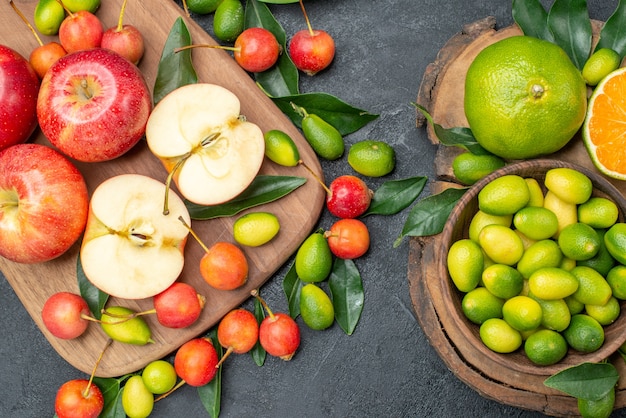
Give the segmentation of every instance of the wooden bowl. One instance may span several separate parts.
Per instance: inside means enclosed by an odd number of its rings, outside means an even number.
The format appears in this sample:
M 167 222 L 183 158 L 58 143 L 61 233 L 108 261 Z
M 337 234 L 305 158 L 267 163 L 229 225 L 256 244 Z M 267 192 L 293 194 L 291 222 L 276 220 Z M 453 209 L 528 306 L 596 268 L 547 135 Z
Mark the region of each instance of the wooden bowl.
M 513 353 L 504 354 L 493 352 L 482 343 L 479 334 L 479 326 L 468 320 L 462 312 L 461 303 L 464 293 L 457 290 L 448 273 L 447 266 L 447 253 L 453 243 L 463 238 L 468 238 L 468 230 L 471 219 L 478 210 L 478 193 L 487 183 L 503 175 L 515 174 L 526 178 L 531 177 L 537 179 L 542 186 L 547 170 L 558 167 L 569 167 L 582 172 L 590 178 L 594 186 L 593 195 L 607 197 L 616 203 L 620 212 L 618 221 L 623 221 L 626 214 L 626 200 L 612 184 L 598 173 L 583 167 L 557 160 L 530 160 L 505 166 L 485 177 L 468 189 L 453 209 L 442 233 L 442 246 L 437 269 L 445 305 L 450 307 L 450 313 L 465 338 L 466 349 L 477 350 L 483 355 L 508 368 L 524 373 L 540 375 L 551 375 L 567 367 L 577 365 L 583 362 L 598 362 L 610 357 L 626 340 L 626 302 L 621 300 L 621 314 L 615 322 L 605 327 L 605 340 L 600 349 L 591 353 L 581 353 L 570 348 L 566 356 L 558 363 L 548 366 L 535 365 L 526 356 L 522 347 Z

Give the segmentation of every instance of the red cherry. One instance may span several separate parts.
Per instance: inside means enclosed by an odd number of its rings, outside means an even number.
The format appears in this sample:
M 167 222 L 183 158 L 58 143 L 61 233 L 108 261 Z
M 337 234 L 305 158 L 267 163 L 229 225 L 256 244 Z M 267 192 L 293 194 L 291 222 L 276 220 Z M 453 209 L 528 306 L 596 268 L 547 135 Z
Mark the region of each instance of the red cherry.
M 368 228 L 362 221 L 355 219 L 340 219 L 331 226 L 330 230 L 325 233 L 331 252 L 336 256 L 343 259 L 355 259 L 365 254 L 369 248 L 370 242 L 370 238 Z
M 217 372 L 218 357 L 215 349 L 209 338 L 195 338 L 182 345 L 178 350 L 175 356 L 174 365 L 177 375 L 189 385 L 197 387 L 202 386 L 210 382 L 214 377 Z
M 267 70 L 275 64 L 280 54 L 280 46 L 274 35 L 269 30 L 258 27 L 253 27 L 245 30 L 238 36 L 234 44 L 234 57 L 238 64 L 247 71 L 252 72 L 262 72 Z
M 369 207 L 373 193 L 367 186 L 364 181 L 355 176 L 349 175 L 343 175 L 332 181 L 329 187 L 330 193 L 327 194 L 326 202 L 328 210 L 334 215 L 340 218 L 355 218 L 363 214 Z

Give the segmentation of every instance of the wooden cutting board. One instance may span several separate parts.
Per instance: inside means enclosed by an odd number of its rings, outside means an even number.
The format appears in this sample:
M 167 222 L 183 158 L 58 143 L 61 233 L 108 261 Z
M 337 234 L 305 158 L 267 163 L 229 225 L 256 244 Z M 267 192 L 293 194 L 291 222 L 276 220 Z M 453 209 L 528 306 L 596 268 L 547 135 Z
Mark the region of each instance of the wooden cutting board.
M 449 369 L 460 379 L 483 396 L 516 407 L 534 410 L 553 416 L 569 416 L 578 415 L 576 399 L 560 392 L 546 387 L 543 382 L 549 375 L 520 373 L 486 357 L 465 340 L 457 324 L 447 321 L 446 305 L 439 289 L 436 266 L 437 254 L 441 247 L 439 235 L 410 239 L 408 274 L 410 296 L 419 322 L 430 342 Z M 428 110 L 434 121 L 445 128 L 468 127 L 463 108 L 465 76 L 470 63 L 483 48 L 501 39 L 522 34 L 521 30 L 515 25 L 496 30 L 496 18 L 489 17 L 467 25 L 459 33 L 449 40 L 439 52 L 436 61 L 427 66 L 416 101 Z M 439 146 L 434 164 L 435 179 L 430 184 L 430 194 L 436 194 L 450 187 L 460 187 L 455 181 L 452 169 L 452 160 L 462 150 L 457 147 Z M 593 165 L 584 147 L 582 140 L 578 135 L 565 148 L 549 157 L 577 164 L 592 169 Z M 621 378 L 616 391 L 615 408 L 623 408 L 626 404 L 626 385 Z M 619 354 L 613 354 L 610 359 L 623 377 L 626 367 Z M 626 193 L 626 181 L 610 180 L 622 193 Z M 435 144 L 439 144 L 430 123 L 427 128 L 429 140 Z M 417 126 L 426 124 L 422 114 L 417 111 Z M 593 20 L 594 34 L 598 34 L 602 23 Z
M 207 331 L 226 313 L 250 297 L 250 291 L 261 286 L 297 249 L 316 224 L 324 204 L 325 192 L 303 167 L 285 168 L 266 160 L 261 170 L 262 174 L 307 177 L 307 182 L 294 192 L 276 202 L 252 209 L 269 211 L 278 216 L 282 228 L 275 239 L 262 247 L 244 249 L 250 265 L 249 279 L 245 286 L 235 291 L 220 291 L 210 288 L 201 278 L 198 266 L 204 250 L 190 237 L 185 252 L 186 265 L 179 280 L 192 284 L 206 299 L 206 306 L 199 320 L 189 328 L 181 330 L 166 329 L 157 322 L 154 314 L 145 317 L 152 330 L 155 343 L 144 346 L 135 346 L 115 342 L 108 348 L 98 369 L 98 375 L 104 377 L 119 376 L 139 369 L 152 360 L 160 358 L 174 351 L 185 342 Z M 75 340 L 65 341 L 52 336 L 44 327 L 40 313 L 45 300 L 52 294 L 59 291 L 78 292 L 76 269 L 79 244 L 75 244 L 66 254 L 50 262 L 32 265 L 16 264 L 0 258 L 0 269 L 35 322 L 60 356 L 79 370 L 90 373 L 99 354 L 105 345 L 107 337 L 97 324 L 92 324 L 84 335 Z M 234 92 L 241 101 L 242 113 L 250 121 L 259 125 L 264 132 L 271 129 L 280 129 L 288 133 L 298 145 L 302 159 L 323 179 L 320 164 L 311 148 L 294 125 L 256 85 L 251 77 L 239 67 L 228 53 L 214 49 L 198 49 L 193 52 L 193 62 L 200 81 L 218 84 Z M 170 0 L 158 1 L 128 1 L 124 22 L 138 27 L 146 39 L 146 53 L 139 66 L 145 76 L 148 86 L 153 87 L 162 50 L 170 30 L 176 19 L 182 16 L 191 33 L 193 43 L 216 43 L 202 28 L 185 15 L 183 10 Z M 126 155 L 110 162 L 90 164 L 76 163 L 85 176 L 90 192 L 106 178 L 123 173 L 139 173 L 164 182 L 167 174 L 161 164 L 150 152 L 143 141 Z M 6 0 L 0 3 L 0 43 L 9 46 L 27 57 L 38 44 L 27 27 L 13 10 Z M 219 218 L 214 220 L 193 222 L 193 227 L 208 246 L 219 240 L 233 242 L 232 233 L 233 218 Z M 116 26 L 122 0 L 104 0 L 97 14 L 106 27 Z M 151 299 L 133 301 L 110 298 L 109 305 L 120 305 L 141 311 L 153 308 Z M 14 2 L 31 22 L 37 0 L 18 0 Z M 38 130 L 31 139 L 35 142 L 51 145 Z M 43 37 L 46 42 L 54 38 Z

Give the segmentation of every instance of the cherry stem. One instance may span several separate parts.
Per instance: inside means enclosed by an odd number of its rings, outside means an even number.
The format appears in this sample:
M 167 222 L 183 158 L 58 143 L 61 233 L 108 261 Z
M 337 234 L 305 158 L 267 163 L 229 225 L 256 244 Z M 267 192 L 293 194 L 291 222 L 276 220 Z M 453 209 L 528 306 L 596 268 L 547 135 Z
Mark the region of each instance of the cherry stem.
M 122 31 L 123 27 L 123 20 L 125 12 L 126 4 L 127 4 L 127 0 L 124 0 L 122 4 L 118 21 L 118 26 L 117 24 L 116 32 L 118 32 Z
M 165 398 L 175 391 L 176 390 L 183 386 L 187 382 L 184 380 L 182 380 L 171 389 L 167 392 L 156 398 L 155 397 L 155 402 L 156 402 Z
M 43 46 L 43 43 L 41 39 L 35 30 L 24 15 L 18 8 L 14 3 L 13 0 L 10 0 L 10 4 L 15 11 L 20 17 L 31 31 L 35 37 L 37 41 L 40 46 Z
M 331 190 L 327 187 L 321 179 L 309 166 L 305 164 L 303 160 L 299 159 L 301 160 L 298 160 L 298 164 L 304 167 L 318 182 L 324 189 L 328 195 L 332 194 Z
M 226 351 L 219 361 L 216 365 L 215 368 L 219 368 L 221 365 L 226 359 L 233 351 L 234 350 L 232 346 L 229 346 Z
M 109 338 L 106 343 L 103 349 L 99 355 L 97 359 L 93 369 L 88 383 L 83 394 L 85 398 L 88 396 L 90 389 L 91 385 L 93 384 L 93 380 L 95 376 L 97 368 L 99 364 L 102 359 L 104 354 L 107 349 L 111 344 L 113 340 Z
M 241 48 L 226 46 L 210 44 L 192 44 L 194 45 L 189 45 L 181 47 L 175 48 L 172 52 L 177 53 L 186 50 L 197 48 L 205 48 L 220 49 L 232 51 L 237 52 L 241 50 Z
M 303 2 L 303 0 L 299 0 L 299 3 L 301 7 L 303 13 L 308 29 L 310 35 L 314 37 L 314 33 L 311 25 L 306 11 Z
M 67 13 L 70 18 L 73 18 L 74 16 L 74 15 L 65 5 L 62 0 L 56 0 L 63 8 L 66 13 Z
M 182 2 L 184 11 L 187 16 L 190 17 L 191 17 L 187 4 L 186 0 L 183 0 Z
M 272 320 L 274 319 L 274 315 L 267 304 L 263 298 L 261 298 L 259 294 L 257 289 L 253 289 L 251 292 L 251 295 L 257 298 L 261 304 L 268 313 L 268 314 Z
M 190 233 L 196 240 L 207 253 L 210 251 L 209 249 L 203 242 L 200 238 L 186 222 L 182 216 L 178 216 L 180 217 L 178 218 L 189 231 Z

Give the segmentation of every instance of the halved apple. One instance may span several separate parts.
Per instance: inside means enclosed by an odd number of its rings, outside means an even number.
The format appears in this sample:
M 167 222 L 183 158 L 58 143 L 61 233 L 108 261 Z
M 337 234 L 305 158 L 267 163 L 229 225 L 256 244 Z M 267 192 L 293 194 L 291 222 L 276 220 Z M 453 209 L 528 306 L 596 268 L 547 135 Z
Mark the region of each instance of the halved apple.
M 140 299 L 153 296 L 163 291 L 176 281 L 182 271 L 184 263 L 184 248 L 189 231 L 179 219 L 180 215 L 189 224 L 190 218 L 188 211 L 180 197 L 170 190 L 169 195 L 169 215 L 163 214 L 163 197 L 167 190 L 164 184 L 152 178 L 137 174 L 122 174 L 106 180 L 95 189 L 91 198 L 86 229 L 81 248 L 81 262 L 85 275 L 92 284 L 109 295 L 127 299 Z
M 172 177 L 181 195 L 190 201 L 202 205 L 213 205 L 223 203 L 235 197 L 248 187 L 259 171 L 264 158 L 265 144 L 262 131 L 256 124 L 247 121 L 240 113 L 240 102 L 236 95 L 227 89 L 218 85 L 205 83 L 196 83 L 177 88 L 162 99 L 155 107 L 148 120 L 146 131 L 147 144 L 152 153 L 158 157 Z

